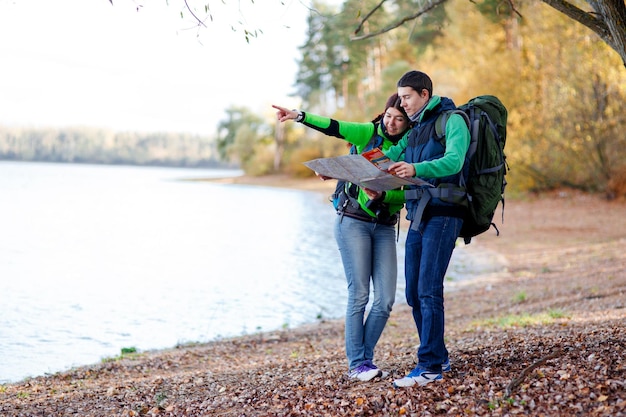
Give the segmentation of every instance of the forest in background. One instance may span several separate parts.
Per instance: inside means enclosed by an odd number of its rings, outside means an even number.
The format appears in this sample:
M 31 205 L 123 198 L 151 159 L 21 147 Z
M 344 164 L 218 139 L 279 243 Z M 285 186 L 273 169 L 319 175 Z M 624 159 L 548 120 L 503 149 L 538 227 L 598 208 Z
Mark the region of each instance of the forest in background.
M 626 101 L 626 70 L 619 56 L 593 32 L 537 0 L 518 2 L 514 11 L 508 3 L 489 0 L 474 2 L 450 1 L 419 18 L 383 35 L 356 41 L 350 39 L 361 18 L 360 12 L 374 10 L 377 0 L 356 1 L 348 0 L 338 10 L 318 1 L 309 19 L 308 41 L 301 48 L 302 56 L 295 85 L 296 95 L 302 99 L 302 110 L 350 121 L 369 121 L 381 112 L 386 98 L 396 90 L 396 82 L 407 70 L 418 69 L 430 75 L 434 83 L 434 94 L 451 98 L 459 105 L 478 95 L 493 94 L 501 99 L 509 111 L 506 152 L 509 165 L 508 190 L 537 191 L 566 187 L 610 194 L 626 194 L 626 113 L 623 109 Z M 223 158 L 239 162 L 246 173 L 259 174 L 282 171 L 297 175 L 312 175 L 300 162 L 313 158 L 332 156 L 347 152 L 344 143 L 293 123 L 278 125 L 273 119 L 269 123 L 243 109 L 230 109 L 218 129 L 218 150 Z M 371 33 L 385 27 L 399 15 L 410 15 L 413 2 L 407 1 L 404 9 L 386 10 L 367 21 Z
M 476 2 L 447 1 L 415 20 L 379 36 L 358 40 L 351 40 L 364 12 L 373 9 L 380 2 L 373 0 L 347 0 L 338 8 L 316 0 L 309 15 L 307 41 L 302 45 L 298 71 L 294 81 L 294 96 L 301 98 L 301 109 L 343 120 L 369 121 L 381 112 L 386 98 L 396 90 L 396 82 L 407 70 L 418 69 L 429 74 L 434 81 L 434 94 L 451 98 L 459 105 L 477 95 L 490 94 L 498 96 L 509 110 L 506 151 L 509 167 L 507 190 L 538 191 L 567 187 L 616 195 L 626 193 L 626 114 L 623 110 L 626 99 L 626 70 L 619 56 L 592 31 L 562 15 L 539 0 L 516 2 L 514 10 L 510 4 L 491 0 Z M 249 175 L 280 173 L 302 176 L 313 175 L 301 162 L 312 158 L 334 156 L 346 152 L 345 144 L 294 123 L 279 124 L 272 118 L 241 107 L 227 107 L 213 137 L 205 138 L 183 134 L 162 134 L 118 133 L 86 128 L 66 129 L 24 129 L 0 128 L 0 159 L 183 166 L 211 166 L 222 163 L 240 167 Z M 370 33 L 384 28 L 401 15 L 409 15 L 417 2 L 406 1 L 393 8 L 384 8 L 366 22 Z
M 94 128 L 21 128 L 0 126 L 0 160 L 55 162 L 62 163 L 81 163 L 160 166 L 218 168 L 236 166 L 217 159 L 215 148 L 215 141 L 207 137 L 182 133 L 155 133 L 123 132 Z

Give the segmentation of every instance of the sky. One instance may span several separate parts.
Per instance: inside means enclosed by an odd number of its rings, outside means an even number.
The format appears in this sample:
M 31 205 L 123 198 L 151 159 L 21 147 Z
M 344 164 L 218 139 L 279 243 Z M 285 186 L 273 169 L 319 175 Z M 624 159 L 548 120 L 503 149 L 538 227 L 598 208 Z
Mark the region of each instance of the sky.
M 206 28 L 198 28 L 189 13 L 183 10 L 184 0 L 114 0 L 113 5 L 107 0 L 0 0 L 0 125 L 34 127 L 92 126 L 120 131 L 181 132 L 213 136 L 219 121 L 225 118 L 225 109 L 231 106 L 243 106 L 268 117 L 274 114 L 270 104 L 298 107 L 299 101 L 289 95 L 293 93 L 300 46 L 304 43 L 308 0 L 245 0 L 231 1 L 211 0 L 213 21 L 206 21 Z M 246 42 L 240 20 L 250 29 L 259 28 L 264 32 Z M 207 16 L 201 9 L 199 16 Z

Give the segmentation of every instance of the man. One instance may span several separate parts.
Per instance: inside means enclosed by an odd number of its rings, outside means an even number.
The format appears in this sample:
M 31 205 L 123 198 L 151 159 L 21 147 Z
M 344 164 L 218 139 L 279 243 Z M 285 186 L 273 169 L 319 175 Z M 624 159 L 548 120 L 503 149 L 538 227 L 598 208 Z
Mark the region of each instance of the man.
M 442 373 L 450 370 L 450 364 L 444 340 L 444 279 L 463 221 L 466 208 L 462 205 L 444 201 L 438 191 L 446 189 L 446 184 L 458 184 L 461 175 L 467 172 L 466 155 L 470 140 L 469 130 L 462 115 L 454 114 L 449 115 L 445 128 L 445 141 L 439 140 L 435 132 L 435 123 L 442 112 L 457 108 L 451 99 L 432 95 L 432 81 L 424 72 L 410 71 L 401 77 L 397 84 L 402 106 L 414 124 L 412 130 L 396 145 L 385 151 L 388 157 L 396 162 L 388 169 L 401 177 L 418 177 L 430 183 L 434 187 L 416 186 L 405 189 L 407 217 L 411 222 L 406 241 L 405 255 L 406 299 L 412 310 L 420 341 L 417 354 L 418 364 L 406 377 L 394 381 L 395 387 L 409 387 L 417 384 L 421 386 L 443 378 Z

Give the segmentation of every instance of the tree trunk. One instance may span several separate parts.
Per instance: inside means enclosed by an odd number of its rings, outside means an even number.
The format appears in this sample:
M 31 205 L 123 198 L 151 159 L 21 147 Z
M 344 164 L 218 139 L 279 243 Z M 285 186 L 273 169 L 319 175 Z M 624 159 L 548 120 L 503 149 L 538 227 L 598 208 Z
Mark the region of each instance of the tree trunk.
M 626 5 L 624 0 L 587 0 L 590 5 L 593 9 L 595 13 L 589 13 L 564 0 L 543 0 L 543 2 L 576 21 L 591 29 L 613 49 L 620 55 L 625 66 L 626 66 Z

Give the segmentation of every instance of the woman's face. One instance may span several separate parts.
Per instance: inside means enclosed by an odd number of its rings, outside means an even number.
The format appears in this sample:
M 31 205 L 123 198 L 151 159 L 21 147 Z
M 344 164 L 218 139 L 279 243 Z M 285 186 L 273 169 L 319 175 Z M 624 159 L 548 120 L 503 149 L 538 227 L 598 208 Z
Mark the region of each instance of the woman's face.
M 383 122 L 385 126 L 388 134 L 394 136 L 403 133 L 407 129 L 409 125 L 409 120 L 405 117 L 401 111 L 393 107 L 389 107 L 386 111 L 383 118 Z

